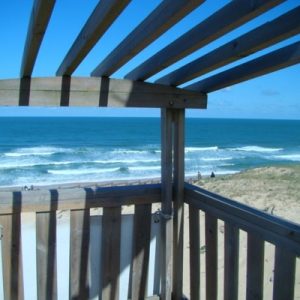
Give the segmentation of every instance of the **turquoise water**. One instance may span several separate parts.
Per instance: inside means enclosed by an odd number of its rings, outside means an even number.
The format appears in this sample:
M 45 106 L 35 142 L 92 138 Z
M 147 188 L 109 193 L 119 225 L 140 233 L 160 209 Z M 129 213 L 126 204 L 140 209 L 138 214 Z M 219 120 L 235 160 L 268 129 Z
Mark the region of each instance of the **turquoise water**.
M 123 179 L 152 178 L 160 176 L 160 121 L 156 118 L 28 118 L 0 118 L 0 186 L 25 185 L 40 185 L 58 183 L 94 181 L 105 181 L 113 179 Z M 266 120 L 193 119 L 192 119 L 186 119 L 186 137 L 185 162 L 187 175 L 196 175 L 199 170 L 204 175 L 209 174 L 213 171 L 217 174 L 228 174 L 255 167 L 282 164 L 294 164 L 300 162 L 300 121 Z

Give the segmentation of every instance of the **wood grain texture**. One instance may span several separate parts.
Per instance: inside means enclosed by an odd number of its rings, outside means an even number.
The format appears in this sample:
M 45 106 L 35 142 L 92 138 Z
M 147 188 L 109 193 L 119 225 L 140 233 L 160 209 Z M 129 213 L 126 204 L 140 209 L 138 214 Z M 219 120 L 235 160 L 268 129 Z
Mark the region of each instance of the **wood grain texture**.
M 200 278 L 200 222 L 199 209 L 189 205 L 189 232 L 190 254 L 190 300 L 196 300 L 200 299 L 200 283 L 201 285 Z
M 20 300 L 24 299 L 23 276 L 22 258 L 21 235 L 21 218 L 20 214 L 12 214 L 8 215 L 0 215 L 0 223 L 2 226 L 2 232 L 3 234 L 1 242 L 2 247 L 3 279 L 3 283 L 4 299 L 13 299 Z
M 297 224 L 266 213 L 262 211 L 241 203 L 221 196 L 205 190 L 199 187 L 185 183 L 185 202 L 198 208 L 208 213 L 221 220 L 230 222 L 241 229 L 253 234 L 257 234 L 264 240 L 276 245 L 287 248 L 296 255 L 300 255 L 300 226 Z
M 56 242 L 56 212 L 41 212 L 36 214 L 36 239 L 37 243 L 36 247 L 37 253 L 36 252 L 37 262 L 37 289 L 38 299 L 42 299 L 53 300 L 57 299 L 57 265 Z
M 33 106 L 77 106 L 100 107 L 145 107 L 194 108 L 206 108 L 207 102 L 207 96 L 201 93 L 188 91 L 173 87 L 148 83 L 117 79 L 81 77 L 74 77 L 70 78 L 66 77 L 50 77 L 48 78 L 34 78 L 23 80 L 18 79 L 0 80 L 0 106 L 22 106 L 26 105 Z
M 102 285 L 100 288 L 99 295 L 103 294 L 102 295 L 102 299 L 119 300 L 119 287 L 120 265 L 121 225 L 121 207 L 117 207 L 115 208 L 103 208 L 102 229 Z
M 284 1 L 282 0 L 267 0 L 255 0 L 251 1 L 232 1 L 212 15 L 203 21 L 151 57 L 126 75 L 125 78 L 133 80 L 144 80 L 155 74 L 198 49 L 204 46 L 230 31 Z
M 184 230 L 184 204 L 183 200 L 184 196 L 184 165 L 185 151 L 184 153 L 185 145 L 185 111 L 182 109 L 173 111 L 174 149 L 174 157 L 173 161 L 174 165 L 174 182 L 173 186 L 174 190 L 174 204 L 173 239 L 173 293 L 172 295 L 173 299 L 181 300 L 183 296 L 183 252 Z
M 145 299 L 146 297 L 148 275 L 149 259 L 150 248 L 151 232 L 151 223 L 152 219 L 151 214 L 151 204 L 147 204 L 143 205 L 135 205 L 134 220 L 133 242 L 132 261 L 132 277 L 131 298 L 134 300 Z
M 200 92 L 207 93 L 215 91 L 226 87 L 264 75 L 293 65 L 300 63 L 300 41 L 274 51 L 255 59 L 237 66 L 235 67 L 217 74 L 187 86 L 186 89 Z
M 281 247 L 276 247 L 275 252 L 275 266 L 274 273 L 273 296 L 273 300 L 282 300 L 280 299 L 289 300 L 293 300 L 294 298 L 295 275 L 296 263 L 296 258 L 295 254 Z
M 246 300 L 263 300 L 263 290 L 264 268 L 264 241 L 260 238 L 254 234 L 248 233 L 247 244 L 247 279 L 246 277 L 247 282 L 246 287 Z
M 103 60 L 94 70 L 91 74 L 93 76 L 109 76 L 117 70 L 152 42 L 180 20 L 195 8 L 203 2 L 203 0 L 164 0 L 158 7 L 154 9 L 152 13 L 147 17 Z
M 224 300 L 238 300 L 238 284 L 239 262 L 239 229 L 236 227 L 226 222 L 225 224 L 224 241 L 224 283 Z
M 87 21 L 83 27 L 61 64 L 56 73 L 57 76 L 61 76 L 66 75 L 70 76 L 86 56 L 92 48 L 98 41 L 116 19 L 130 2 L 130 0 L 101 0 L 97 5 Z
M 218 68 L 237 60 L 241 59 L 258 51 L 268 47 L 290 37 L 299 33 L 300 31 L 300 6 L 277 18 L 262 25 L 212 51 L 205 55 L 198 58 L 178 69 L 170 73 L 155 81 L 156 83 L 175 86 L 182 84 L 193 79 Z
M 88 267 L 89 250 L 90 242 L 90 212 L 88 208 L 84 210 L 72 210 L 70 216 L 70 278 L 69 291 L 70 299 L 76 300 L 77 299 L 88 299 L 89 297 Z
M 20 73 L 20 77 L 27 77 L 31 76 L 38 53 L 41 44 L 47 27 L 55 4 L 55 0 L 46 0 L 48 1 L 40 0 L 35 0 L 33 6 L 30 19 L 24 51 L 23 56 L 21 69 Z
M 217 218 L 207 213 L 205 215 L 205 230 L 206 252 L 206 300 L 216 300 L 218 295 L 218 278 L 217 274 L 218 268 L 218 258 L 217 260 L 218 252 L 218 239 L 217 222 Z
M 155 203 L 161 201 L 161 184 L 150 184 L 148 185 L 116 186 L 112 187 L 90 188 L 79 188 L 45 189 L 29 191 L 11 192 L 0 192 L 0 199 L 1 203 L 0 210 L 0 214 L 7 214 L 23 212 L 37 212 L 63 210 L 81 209 L 97 207 L 116 207 L 125 205 Z M 53 192 L 57 193 L 57 197 L 53 199 Z M 15 197 L 16 193 L 18 193 L 20 197 Z M 53 204 L 55 201 L 55 207 Z

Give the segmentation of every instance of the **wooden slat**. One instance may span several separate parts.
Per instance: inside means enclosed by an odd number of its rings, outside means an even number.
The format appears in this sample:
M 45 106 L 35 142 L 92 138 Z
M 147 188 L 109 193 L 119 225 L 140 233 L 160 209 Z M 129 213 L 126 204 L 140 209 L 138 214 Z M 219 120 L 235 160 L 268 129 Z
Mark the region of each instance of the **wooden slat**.
M 197 59 L 170 73 L 155 81 L 156 83 L 177 86 L 220 67 L 247 56 L 256 52 L 279 42 L 300 32 L 300 5 L 298 7 L 275 19 L 266 23 L 259 27 L 241 36 Z
M 24 77 L 31 76 L 33 69 L 38 53 L 41 44 L 49 21 L 55 4 L 55 0 L 46 0 L 48 1 L 40 0 L 35 0 L 32 10 L 31 15 L 25 46 L 23 56 L 21 69 L 20 73 L 20 77 Z
M 2 231 L 3 235 L 1 243 L 2 245 L 3 281 L 3 285 L 4 299 L 16 299 L 20 300 L 24 298 L 23 281 L 22 261 L 21 238 L 21 214 L 12 214 L 10 215 L 0 215 L 0 223 L 2 226 Z
M 120 265 L 121 225 L 121 207 L 117 207 L 115 208 L 103 208 L 102 229 L 102 285 L 100 288 L 99 295 L 103 294 L 102 295 L 102 299 L 119 300 L 119 287 Z
M 264 267 L 264 241 L 257 236 L 250 233 L 248 233 L 247 246 L 247 275 L 246 281 L 247 279 L 246 292 L 246 300 L 263 300 L 263 289 Z
M 239 229 L 236 227 L 228 223 L 225 223 L 225 229 L 224 246 L 225 250 L 224 259 L 224 300 L 238 300 L 238 282 L 239 260 Z
M 54 77 L 52 78 L 32 78 L 24 85 L 21 80 L 17 79 L 7 80 L 0 80 L 0 106 L 16 106 L 20 105 L 39 106 L 74 106 L 109 107 L 153 107 L 188 108 L 206 108 L 207 102 L 207 96 L 201 93 L 193 92 L 173 87 L 141 82 L 134 82 L 129 80 L 111 79 L 106 78 L 74 77 L 66 79 L 62 77 Z
M 133 247 L 132 256 L 132 280 L 131 297 L 133 300 L 146 299 L 146 293 L 148 274 L 149 254 L 150 250 L 151 230 L 151 204 L 147 204 L 143 205 L 135 205 L 134 222 Z
M 49 211 L 64 210 L 81 209 L 97 207 L 107 207 L 137 204 L 156 203 L 161 201 L 161 185 L 159 184 L 149 185 L 117 186 L 113 187 L 91 188 L 63 188 L 55 190 L 51 188 L 31 191 L 25 191 L 19 192 L 20 196 L 20 200 L 16 199 L 15 192 L 0 192 L 0 214 L 9 214 L 15 212 L 28 212 Z M 56 206 L 50 205 L 54 203 L 50 191 L 56 191 L 59 197 L 56 200 Z
M 83 27 L 81 31 L 58 69 L 56 73 L 57 76 L 61 76 L 66 75 L 70 76 L 86 56 L 93 47 L 128 4 L 131 0 L 101 0 L 97 5 L 89 18 Z
M 206 213 L 205 216 L 205 229 L 206 251 L 206 300 L 217 300 L 218 290 L 218 244 L 217 219 L 214 217 Z
M 261 238 L 274 244 L 283 246 L 293 251 L 296 255 L 300 255 L 300 226 L 297 224 L 266 213 L 262 211 L 233 200 L 231 200 L 198 187 L 185 183 L 185 202 L 198 208 L 220 219 L 233 223 L 241 229 L 251 233 L 258 234 Z
M 132 58 L 153 41 L 186 15 L 203 2 L 203 0 L 184 0 L 186 1 L 178 0 L 164 0 L 148 17 L 125 38 L 95 69 L 91 74 L 93 76 L 109 76 Z
M 37 243 L 36 247 L 37 255 L 37 287 L 38 299 L 57 299 L 57 272 L 56 259 L 57 261 L 56 252 L 56 212 L 41 212 L 36 214 L 36 239 Z
M 183 253 L 184 219 L 184 205 L 183 201 L 184 195 L 184 159 L 185 155 L 184 151 L 185 147 L 185 111 L 182 109 L 173 111 L 174 125 L 174 195 L 174 213 L 173 236 L 173 298 L 174 299 L 182 300 L 183 296 Z
M 270 73 L 287 67 L 295 64 L 300 63 L 300 41 L 293 44 L 285 47 L 284 47 L 243 64 L 222 72 L 210 77 L 185 87 L 187 89 L 195 91 L 199 91 L 207 93 L 215 91 L 225 87 Z
M 289 300 L 294 300 L 295 271 L 296 265 L 296 255 L 280 247 L 276 247 L 275 254 L 275 267 L 274 272 L 273 295 L 273 300 L 282 300 L 280 299 Z
M 176 40 L 147 60 L 124 77 L 133 80 L 144 80 L 155 74 L 196 50 L 204 46 L 228 32 L 261 14 L 272 7 L 284 1 L 282 0 L 256 0 L 252 1 L 232 1 L 221 9 L 193 28 Z
M 172 264 L 173 260 L 172 255 L 172 229 L 173 225 L 172 212 L 172 201 L 173 197 L 172 188 L 173 190 L 172 181 L 173 172 L 172 153 L 173 146 L 172 135 L 172 109 L 161 109 L 161 164 L 162 198 L 161 239 L 162 243 L 161 248 L 162 254 L 161 277 L 161 294 L 162 300 L 166 300 L 171 299 L 172 287 Z
M 200 229 L 199 214 L 199 210 L 190 205 L 189 208 L 189 232 L 190 254 L 190 300 L 196 300 L 200 299 L 200 242 Z
M 89 299 L 88 270 L 88 263 L 90 231 L 90 213 L 89 208 L 85 210 L 72 210 L 70 217 L 70 284 L 70 288 L 69 292 L 70 296 L 70 299 Z

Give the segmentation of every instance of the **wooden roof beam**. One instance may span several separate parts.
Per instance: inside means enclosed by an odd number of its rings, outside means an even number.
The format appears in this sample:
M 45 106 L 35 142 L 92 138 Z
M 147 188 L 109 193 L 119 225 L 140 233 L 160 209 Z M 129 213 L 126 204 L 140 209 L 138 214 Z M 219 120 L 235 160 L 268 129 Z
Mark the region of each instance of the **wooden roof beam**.
M 142 50 L 171 27 L 203 2 L 205 0 L 164 0 L 148 17 L 125 38 L 91 73 L 92 76 L 104 76 L 108 77 L 121 67 Z
M 0 80 L 0 106 L 55 106 L 53 107 L 66 106 L 99 107 L 118 107 L 163 108 L 206 108 L 207 102 L 207 96 L 201 93 L 188 91 L 181 89 L 162 85 L 126 80 L 92 77 L 64 77 L 36 78 L 29 78 L 5 80 Z
M 260 76 L 300 63 L 300 41 L 293 44 L 285 47 L 284 47 L 243 64 L 220 73 L 185 87 L 185 89 L 206 93 L 212 92 L 232 85 L 238 83 Z
M 300 33 L 300 5 L 298 7 L 275 19 L 275 20 L 268 22 L 257 28 L 237 38 L 209 53 L 197 59 L 174 71 L 157 80 L 156 83 L 177 86 L 220 67 L 245 57 L 299 33 Z
M 68 52 L 56 73 L 57 76 L 69 76 L 71 75 L 93 47 L 103 35 L 109 27 L 120 14 L 128 4 L 131 0 L 101 0 L 95 8 L 93 12 L 87 21 Z
M 263 13 L 269 9 L 281 3 L 286 0 L 263 0 L 241 1 L 236 0 L 231 2 L 180 37 L 172 43 L 158 52 L 125 76 L 125 78 L 133 80 L 144 80 L 159 72 L 179 60 L 200 48 L 215 40 L 221 36 Z
M 32 10 L 27 35 L 26 41 L 24 49 L 22 62 L 20 74 L 20 77 L 30 77 L 32 73 L 39 49 L 41 44 L 48 24 L 55 4 L 55 0 L 46 0 L 48 1 L 40 0 L 35 0 Z

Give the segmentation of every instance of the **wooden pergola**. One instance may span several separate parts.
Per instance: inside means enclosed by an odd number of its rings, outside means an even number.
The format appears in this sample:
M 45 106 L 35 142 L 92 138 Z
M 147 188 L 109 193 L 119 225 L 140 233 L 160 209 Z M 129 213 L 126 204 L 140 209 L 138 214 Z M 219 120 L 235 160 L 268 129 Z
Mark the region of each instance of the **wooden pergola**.
M 1 195 L 0 222 L 4 227 L 4 241 L 7 245 L 3 253 L 4 260 L 10 262 L 5 266 L 4 291 L 7 299 L 23 299 L 21 272 L 19 261 L 20 241 L 20 218 L 15 216 L 23 211 L 36 211 L 38 215 L 37 221 L 44 230 L 40 231 L 41 244 L 47 244 L 42 234 L 47 232 L 47 238 L 55 235 L 50 227 L 54 224 L 53 211 L 63 208 L 84 210 L 99 205 L 107 208 L 105 216 L 108 220 L 117 218 L 116 206 L 137 203 L 127 199 L 141 197 L 144 205 L 162 200 L 161 231 L 163 244 L 160 299 L 182 299 L 183 249 L 183 202 L 190 204 L 190 223 L 194 230 L 195 240 L 191 241 L 191 265 L 195 266 L 195 270 L 191 270 L 191 299 L 200 299 L 199 254 L 199 242 L 196 237 L 199 232 L 199 208 L 207 213 L 207 263 L 212 267 L 207 269 L 206 300 L 217 299 L 216 280 L 216 243 L 214 236 L 217 218 L 233 221 L 226 228 L 228 233 L 226 262 L 225 299 L 237 299 L 237 252 L 238 227 L 259 234 L 259 238 L 250 234 L 248 245 L 250 250 L 261 251 L 250 263 L 252 270 L 247 289 L 247 299 L 262 299 L 261 265 L 262 239 L 274 242 L 288 248 L 288 252 L 278 250 L 276 256 L 278 267 L 273 299 L 293 299 L 295 257 L 300 254 L 300 231 L 298 227 L 263 214 L 255 210 L 233 203 L 229 200 L 189 186 L 184 183 L 184 130 L 185 108 L 203 109 L 207 107 L 207 95 L 211 92 L 296 64 L 300 62 L 300 40 L 288 45 L 183 87 L 178 87 L 209 72 L 230 64 L 300 33 L 300 5 L 293 9 L 238 37 L 152 82 L 146 80 L 190 54 L 286 1 L 283 0 L 235 0 L 222 7 L 128 73 L 124 79 L 113 79 L 113 74 L 169 29 L 206 1 L 202 0 L 164 0 L 102 61 L 91 72 L 91 77 L 72 77 L 73 73 L 113 23 L 127 7 L 129 0 L 100 0 L 58 68 L 55 77 L 35 78 L 31 76 L 41 44 L 53 11 L 55 0 L 35 0 L 31 15 L 19 78 L 0 80 L 0 106 L 75 106 L 161 108 L 161 167 L 161 185 L 137 190 L 131 188 L 105 191 L 94 191 L 90 204 L 77 201 L 73 208 L 67 205 L 63 193 L 54 208 L 47 201 L 54 200 L 34 193 L 27 195 L 25 191 L 19 200 L 14 193 Z M 49 252 L 37 254 L 41 262 L 39 299 L 56 299 L 55 283 L 49 288 L 49 274 L 43 266 L 42 259 L 55 261 L 55 255 L 47 248 Z M 102 259 L 116 262 L 111 266 L 107 264 L 104 268 L 104 283 L 109 286 L 111 278 L 117 275 L 118 264 L 114 259 L 115 252 L 111 251 L 118 243 L 106 236 L 107 246 L 103 246 Z M 84 284 L 75 278 L 70 284 L 70 299 L 86 299 Z M 133 276 L 132 299 L 144 299 L 145 288 L 141 278 Z M 118 299 L 118 293 L 112 293 L 111 289 L 117 289 L 116 284 L 108 289 L 102 289 L 102 299 Z M 75 226 L 81 226 L 86 215 L 77 211 L 74 214 Z M 133 264 L 140 269 L 144 258 L 139 257 Z M 102 199 L 107 199 L 111 192 L 111 207 Z M 72 274 L 80 276 L 80 270 L 75 266 Z M 5 237 L 5 231 L 13 228 L 14 233 Z M 142 221 L 144 212 L 142 208 L 138 217 Z M 121 233 L 116 229 L 111 231 L 112 235 Z M 285 288 L 280 283 L 282 279 L 286 282 Z M 154 197 L 143 196 L 147 192 Z M 214 204 L 206 199 L 215 199 Z M 232 208 L 233 218 L 229 217 Z M 76 258 L 79 252 L 71 255 Z M 149 206 L 145 208 L 150 214 Z

